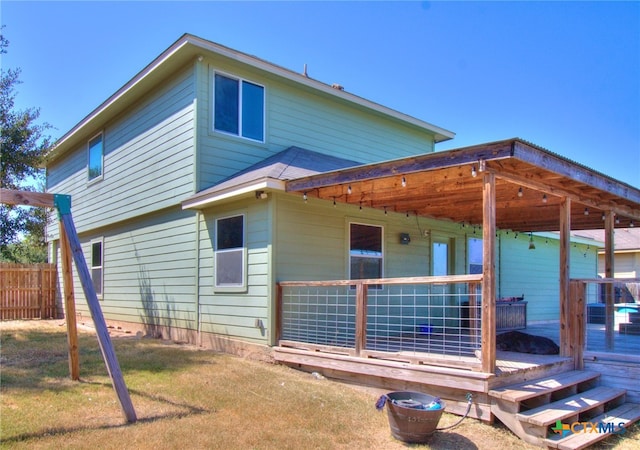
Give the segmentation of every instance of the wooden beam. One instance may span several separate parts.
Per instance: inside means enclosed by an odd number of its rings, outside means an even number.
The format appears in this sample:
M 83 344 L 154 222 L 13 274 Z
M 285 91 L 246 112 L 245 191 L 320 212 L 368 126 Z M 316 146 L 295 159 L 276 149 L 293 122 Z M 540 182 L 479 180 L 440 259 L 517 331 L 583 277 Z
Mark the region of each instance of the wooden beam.
M 496 241 L 495 235 L 496 231 L 495 174 L 484 172 L 483 177 L 483 268 L 482 291 L 482 311 L 481 315 L 482 325 L 481 335 L 482 347 L 482 372 L 494 373 L 496 366 L 496 275 L 495 271 L 496 263 L 495 247 Z
M 614 278 L 615 274 L 615 267 L 614 263 L 615 259 L 614 231 L 615 225 L 615 214 L 611 211 L 605 212 L 605 250 L 604 254 L 605 264 L 605 278 L 610 279 Z M 605 348 L 612 351 L 614 347 L 614 331 L 615 325 L 614 316 L 615 290 L 614 283 L 609 283 L 605 285 L 606 296 L 605 294 Z
M 82 250 L 80 242 L 70 213 L 63 211 L 59 207 L 60 222 L 67 235 L 73 257 L 95 327 L 98 340 L 109 375 L 127 422 L 135 422 L 137 418 L 111 341 L 105 321 Z M 70 209 L 70 198 L 68 201 Z
M 569 180 L 563 179 L 558 180 L 556 184 L 551 184 L 547 178 L 542 177 L 538 180 L 534 179 L 530 176 L 526 177 L 521 175 L 523 169 L 519 168 L 515 168 L 511 171 L 507 172 L 502 164 L 492 166 L 490 162 L 487 162 L 487 170 L 495 173 L 498 178 L 521 186 L 525 188 L 531 189 L 551 195 L 571 198 L 572 200 L 589 207 L 601 209 L 610 209 L 618 214 L 629 217 L 636 220 L 640 220 L 640 209 L 635 209 L 628 206 L 617 203 L 615 197 L 608 198 L 599 191 L 591 192 L 590 194 L 565 188 L 569 185 Z M 592 187 L 588 185 L 581 185 L 581 187 L 593 191 Z
M 586 307 L 586 282 L 578 280 L 572 280 L 570 284 L 571 310 L 571 315 L 574 321 L 574 327 L 572 331 L 573 336 L 572 340 L 575 345 L 573 350 L 574 356 L 574 370 L 584 370 L 584 349 L 586 342 L 586 317 L 585 313 Z
M 559 267 L 560 333 L 560 355 L 568 357 L 573 356 L 572 347 L 573 347 L 571 330 L 573 318 L 570 313 L 569 280 L 570 272 L 571 214 L 571 199 L 566 197 L 562 199 L 560 207 L 560 244 Z
M 69 356 L 69 368 L 71 378 L 77 382 L 80 378 L 79 352 L 76 315 L 72 271 L 72 253 L 67 234 L 63 226 L 60 225 L 60 245 L 62 268 L 64 300 L 65 314 L 67 329 L 67 337 Z
M 18 205 L 53 208 L 55 206 L 54 201 L 54 194 L 34 192 L 10 190 L 4 188 L 0 188 L 0 203 L 3 203 L 11 205 Z

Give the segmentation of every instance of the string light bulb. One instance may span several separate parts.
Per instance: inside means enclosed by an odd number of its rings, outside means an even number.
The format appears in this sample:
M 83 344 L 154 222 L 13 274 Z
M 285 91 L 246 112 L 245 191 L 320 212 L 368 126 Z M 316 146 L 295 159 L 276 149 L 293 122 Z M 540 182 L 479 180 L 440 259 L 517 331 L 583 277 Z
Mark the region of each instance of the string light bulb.
M 477 172 L 476 167 L 474 164 L 472 167 L 471 174 L 473 178 L 477 177 Z
M 543 194 L 542 201 L 543 203 L 547 203 L 547 198 L 546 194 Z
M 589 209 L 585 207 L 584 211 L 584 215 L 587 216 L 589 215 Z
M 523 197 L 523 191 L 522 187 L 520 187 L 517 194 L 519 198 Z
M 352 191 L 351 185 L 349 185 L 347 190 L 347 194 L 350 195 L 351 195 Z
M 305 191 L 303 194 L 303 199 L 304 203 L 307 203 L 307 194 Z
M 402 183 L 402 187 L 406 187 L 406 179 L 404 175 L 402 178 L 401 185 Z

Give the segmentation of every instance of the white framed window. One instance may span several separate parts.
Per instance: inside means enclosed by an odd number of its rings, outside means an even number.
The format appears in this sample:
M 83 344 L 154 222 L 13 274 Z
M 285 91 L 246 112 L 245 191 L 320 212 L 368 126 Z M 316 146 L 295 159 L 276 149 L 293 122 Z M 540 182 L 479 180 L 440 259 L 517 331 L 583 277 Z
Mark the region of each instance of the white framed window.
M 483 240 L 478 238 L 468 238 L 468 265 L 469 263 L 468 272 L 470 274 L 483 274 Z
M 245 287 L 246 272 L 245 267 L 246 252 L 245 247 L 245 216 L 243 214 L 216 219 L 215 250 L 215 288 L 222 288 L 241 289 Z
M 349 237 L 350 245 L 349 249 L 350 263 L 350 279 L 374 279 L 383 277 L 383 227 L 381 226 L 356 223 L 349 223 Z
M 102 300 L 103 294 L 103 239 L 91 241 L 91 275 L 93 286 L 98 298 Z
M 104 147 L 103 144 L 103 134 L 101 133 L 89 140 L 88 145 L 88 182 L 102 178 L 103 174 Z
M 214 130 L 221 132 L 242 137 L 260 142 L 264 142 L 265 116 L 265 87 L 237 77 L 214 73 Z

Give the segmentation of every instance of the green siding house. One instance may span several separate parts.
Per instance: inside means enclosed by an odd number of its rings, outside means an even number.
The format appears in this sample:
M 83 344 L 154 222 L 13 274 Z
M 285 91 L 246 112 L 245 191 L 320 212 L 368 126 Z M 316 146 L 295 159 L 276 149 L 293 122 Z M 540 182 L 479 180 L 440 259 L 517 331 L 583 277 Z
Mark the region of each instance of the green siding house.
M 241 354 L 266 352 L 275 343 L 277 283 L 281 281 L 472 274 L 482 269 L 481 232 L 472 224 L 419 216 L 410 212 L 328 200 L 286 191 L 285 181 L 351 167 L 432 153 L 437 143 L 455 137 L 452 132 L 359 97 L 342 89 L 191 35 L 184 35 L 59 140 L 46 162 L 48 192 L 71 195 L 73 216 L 106 320 L 112 324 Z M 558 239 L 553 234 L 497 232 L 497 294 L 501 297 L 525 296 L 529 322 L 558 320 Z M 574 240 L 571 251 L 571 277 L 590 278 L 597 274 L 597 245 L 585 239 Z M 58 228 L 51 226 L 48 233 L 53 262 L 59 258 Z M 77 309 L 80 319 L 88 318 L 88 307 L 79 299 Z M 75 293 L 83 292 L 76 279 Z

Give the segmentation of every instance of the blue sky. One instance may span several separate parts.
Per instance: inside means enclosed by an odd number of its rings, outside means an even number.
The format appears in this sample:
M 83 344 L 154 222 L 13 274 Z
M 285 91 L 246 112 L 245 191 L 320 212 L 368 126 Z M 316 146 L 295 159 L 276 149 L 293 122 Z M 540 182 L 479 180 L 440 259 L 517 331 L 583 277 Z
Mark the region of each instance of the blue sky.
M 437 145 L 438 151 L 518 136 L 636 187 L 640 187 L 640 1 L 613 2 L 357 2 L 124 2 L 17 2 L 1 0 L 0 9 L 3 34 L 10 40 L 9 53 L 2 56 L 2 68 L 22 68 L 16 107 L 40 107 L 42 120 L 54 126 L 51 137 L 59 138 L 181 36 L 187 32 L 300 72 L 307 63 L 309 76 L 330 84 L 339 82 L 348 91 L 457 133 L 453 140 Z

